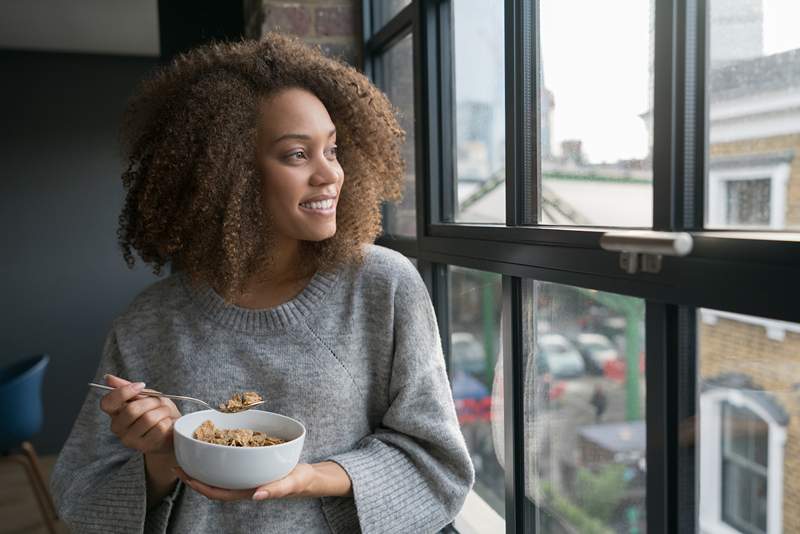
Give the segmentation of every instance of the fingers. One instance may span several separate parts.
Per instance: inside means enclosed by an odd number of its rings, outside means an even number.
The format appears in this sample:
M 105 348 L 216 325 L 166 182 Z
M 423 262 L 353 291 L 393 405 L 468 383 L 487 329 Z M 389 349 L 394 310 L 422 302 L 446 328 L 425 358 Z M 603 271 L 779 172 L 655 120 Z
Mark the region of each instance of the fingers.
M 107 385 L 114 387 L 119 387 L 132 383 L 129 381 L 121 378 L 111 374 L 106 374 L 104 377 Z
M 159 398 L 153 397 L 146 397 L 141 399 L 130 401 L 112 418 L 111 431 L 118 435 L 122 435 L 126 433 L 131 425 L 141 416 L 147 412 L 158 408 L 162 406 Z
M 166 405 L 150 410 L 138 417 L 125 433 L 125 436 L 128 440 L 133 441 L 143 437 L 146 433 L 158 425 L 162 420 L 166 419 L 171 426 L 172 420 L 170 410 Z
M 109 415 L 116 415 L 125 405 L 127 401 L 135 397 L 146 385 L 141 382 L 137 382 L 115 387 L 115 389 L 102 397 L 100 403 L 100 408 Z
M 295 478 L 291 473 L 284 478 L 257 488 L 256 494 L 253 496 L 254 500 L 260 500 L 266 498 L 278 498 L 290 496 L 298 492 L 296 476 Z
M 161 452 L 172 449 L 172 434 L 174 421 L 171 417 L 167 417 L 160 421 L 143 435 L 141 439 L 142 443 L 142 450 L 149 452 Z
M 261 500 L 267 498 L 280 498 L 294 496 L 301 496 L 311 482 L 314 475 L 312 465 L 300 463 L 287 476 L 279 480 L 271 482 L 257 488 L 253 496 L 253 500 Z
M 177 466 L 174 470 L 176 475 L 194 490 L 210 499 L 225 501 L 249 500 L 254 490 L 232 490 L 214 487 L 205 484 L 190 477 Z
M 138 396 L 145 387 L 144 383 L 133 383 L 113 375 L 108 374 L 104 376 L 107 384 L 115 388 L 101 399 L 100 408 L 111 417 L 111 430 L 126 447 L 145 453 L 166 451 L 172 449 L 172 428 L 174 421 L 181 417 L 181 413 L 171 400 L 161 397 Z
M 163 397 L 159 397 L 159 399 L 162 403 L 170 408 L 172 417 L 176 419 L 181 417 L 182 415 L 178 408 L 173 402 L 173 401 L 167 398 Z

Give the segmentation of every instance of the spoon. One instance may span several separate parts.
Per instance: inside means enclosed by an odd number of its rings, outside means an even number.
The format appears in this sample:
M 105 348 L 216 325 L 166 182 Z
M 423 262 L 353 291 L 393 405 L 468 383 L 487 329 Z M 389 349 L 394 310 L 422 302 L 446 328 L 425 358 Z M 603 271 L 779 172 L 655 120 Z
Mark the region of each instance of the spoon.
M 204 401 L 192 397 L 166 394 L 150 389 L 144 389 L 137 395 L 141 395 L 157 397 L 164 397 L 174 399 L 185 400 L 198 403 L 203 405 L 210 409 L 214 410 L 220 413 L 237 413 L 245 411 L 265 403 L 265 400 L 263 400 L 249 404 L 234 412 L 223 411 L 210 405 Z M 91 382 L 87 385 L 97 388 L 107 390 L 113 390 L 116 388 Z

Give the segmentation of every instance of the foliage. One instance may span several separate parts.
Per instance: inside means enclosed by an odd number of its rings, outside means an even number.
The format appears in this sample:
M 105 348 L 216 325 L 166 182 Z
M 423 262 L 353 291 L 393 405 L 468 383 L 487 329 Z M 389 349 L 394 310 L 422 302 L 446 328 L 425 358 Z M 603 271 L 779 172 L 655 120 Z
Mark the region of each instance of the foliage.
M 585 468 L 580 468 L 577 473 L 576 494 L 577 501 L 587 513 L 606 522 L 612 517 L 624 495 L 626 484 L 624 477 L 625 466 L 618 464 L 606 464 L 596 474 Z

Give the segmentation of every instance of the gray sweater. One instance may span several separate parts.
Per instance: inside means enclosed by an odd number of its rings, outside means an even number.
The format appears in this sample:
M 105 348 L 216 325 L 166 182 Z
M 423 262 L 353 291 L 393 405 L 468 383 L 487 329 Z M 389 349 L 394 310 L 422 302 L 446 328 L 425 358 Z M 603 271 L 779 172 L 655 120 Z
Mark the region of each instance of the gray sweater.
M 102 384 L 105 372 L 147 383 L 147 387 L 217 402 L 236 391 L 254 390 L 266 397 L 265 409 L 301 420 L 308 430 L 300 462 L 311 463 L 330 460 L 342 465 L 352 480 L 354 496 L 226 502 L 210 500 L 179 482 L 172 493 L 147 512 L 144 454 L 125 447 L 110 430 L 110 417 L 99 409 L 100 391 L 90 389 L 54 468 L 50 483 L 59 515 L 76 533 L 217 533 L 256 532 L 412 533 L 435 532 L 454 519 L 474 481 L 474 472 L 456 417 L 431 300 L 418 273 L 406 257 L 382 247 L 370 246 L 363 265 L 343 267 L 331 273 L 317 273 L 300 295 L 272 309 L 256 310 L 227 305 L 209 286 L 192 290 L 184 273 L 176 273 L 145 288 L 112 324 L 94 381 Z M 198 406 L 176 400 L 182 414 L 197 410 Z

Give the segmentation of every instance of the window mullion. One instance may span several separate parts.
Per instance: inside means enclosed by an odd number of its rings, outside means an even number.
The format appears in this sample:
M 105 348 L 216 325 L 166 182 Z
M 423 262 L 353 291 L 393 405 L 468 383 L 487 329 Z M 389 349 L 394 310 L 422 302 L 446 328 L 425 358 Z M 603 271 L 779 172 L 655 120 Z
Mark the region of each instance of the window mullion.
M 534 83 L 535 73 L 539 71 L 534 27 L 536 13 L 533 3 L 520 0 L 505 0 L 505 110 L 506 152 L 505 175 L 506 201 L 506 226 L 513 226 L 538 223 L 538 151 L 533 151 L 539 140 L 538 127 L 537 84 Z
M 501 319 L 502 330 L 503 358 L 504 457 L 506 505 L 506 532 L 517 534 L 533 531 L 533 525 L 525 525 L 523 520 L 525 495 L 524 436 L 524 421 L 523 398 L 524 393 L 523 368 L 523 349 L 524 339 L 522 327 L 523 315 L 523 303 L 522 280 L 515 277 L 503 276 L 503 303 Z

